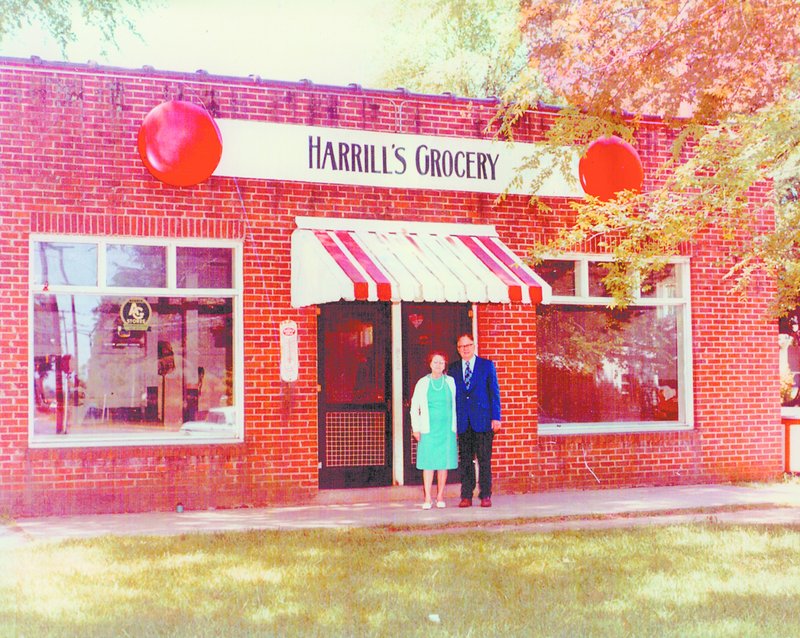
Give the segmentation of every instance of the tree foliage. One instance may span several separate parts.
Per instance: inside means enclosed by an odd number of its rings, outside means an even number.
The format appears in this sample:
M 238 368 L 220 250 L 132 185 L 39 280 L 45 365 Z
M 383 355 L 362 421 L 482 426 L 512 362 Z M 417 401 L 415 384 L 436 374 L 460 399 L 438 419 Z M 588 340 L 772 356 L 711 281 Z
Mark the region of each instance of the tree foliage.
M 474 97 L 498 96 L 504 93 L 513 79 L 523 72 L 527 65 L 526 51 L 518 25 L 519 15 L 519 0 L 410 0 L 398 5 L 397 25 L 393 32 L 393 41 L 388 43 L 387 50 L 391 52 L 392 59 L 380 82 L 383 86 L 396 87 L 400 86 L 416 92 L 435 93 L 450 92 L 458 95 Z M 545 84 L 539 84 L 539 90 L 545 92 Z
M 147 4 L 149 0 L 0 0 L 0 40 L 27 25 L 40 24 L 57 41 L 63 53 L 69 44 L 76 41 L 76 19 L 81 24 L 97 27 L 106 42 L 113 43 L 115 34 L 121 27 L 135 32 L 134 26 L 126 13 L 131 9 L 138 9 Z
M 530 63 L 542 73 L 550 87 L 570 105 L 599 113 L 626 110 L 642 114 L 676 116 L 691 113 L 694 118 L 715 121 L 732 113 L 751 113 L 778 100 L 789 81 L 796 61 L 800 31 L 800 4 L 794 0 L 566 0 L 560 2 L 524 0 L 521 17 L 529 49 Z
M 615 255 L 606 282 L 614 297 L 614 305 L 627 305 L 639 277 L 663 266 L 665 259 L 711 229 L 729 241 L 725 260 L 734 288 L 745 293 L 755 273 L 768 273 L 779 285 L 774 309 L 779 315 L 796 306 L 800 291 L 800 211 L 797 181 L 800 165 L 800 79 L 796 57 L 800 47 L 800 2 L 793 0 L 570 0 L 524 0 L 521 20 L 529 51 L 529 71 L 546 80 L 563 110 L 547 141 L 555 148 L 570 145 L 582 148 L 601 135 L 615 134 L 631 141 L 645 114 L 659 116 L 677 134 L 673 152 L 641 194 L 626 193 L 606 204 L 590 198 L 574 204 L 577 221 L 554 240 L 535 248 L 536 255 L 573 250 L 589 241 Z M 503 131 L 512 137 L 516 120 L 546 96 L 522 75 L 506 95 L 502 115 Z M 755 187 L 775 181 L 775 198 L 767 198 Z M 775 226 L 758 222 L 775 214 Z

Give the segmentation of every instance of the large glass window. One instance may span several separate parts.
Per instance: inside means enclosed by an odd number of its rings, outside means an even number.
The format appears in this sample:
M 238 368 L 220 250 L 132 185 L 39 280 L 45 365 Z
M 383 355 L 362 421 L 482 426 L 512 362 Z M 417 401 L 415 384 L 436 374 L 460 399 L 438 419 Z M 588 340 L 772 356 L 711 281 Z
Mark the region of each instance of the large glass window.
M 104 240 L 69 241 L 34 240 L 32 248 L 32 410 L 31 440 L 33 445 L 94 445 L 241 440 L 241 355 L 237 356 L 236 335 L 240 333 L 240 289 L 235 280 L 241 253 L 238 245 L 195 246 L 178 243 L 123 244 Z M 223 263 L 222 274 L 209 275 L 209 262 Z M 77 264 L 96 274 L 88 277 Z M 195 259 L 175 257 L 180 252 Z
M 782 408 L 793 408 L 787 415 L 791 412 L 796 412 L 800 405 L 800 307 L 797 307 L 786 316 L 779 320 L 779 334 L 781 390 Z
M 548 261 L 536 270 L 553 288 L 552 303 L 537 308 L 537 344 L 539 429 L 541 433 L 625 431 L 687 428 L 691 421 L 689 339 L 688 262 L 683 261 L 670 264 L 644 281 L 634 303 L 624 310 L 610 308 L 608 294 L 602 282 L 605 270 L 600 259 L 578 258 Z

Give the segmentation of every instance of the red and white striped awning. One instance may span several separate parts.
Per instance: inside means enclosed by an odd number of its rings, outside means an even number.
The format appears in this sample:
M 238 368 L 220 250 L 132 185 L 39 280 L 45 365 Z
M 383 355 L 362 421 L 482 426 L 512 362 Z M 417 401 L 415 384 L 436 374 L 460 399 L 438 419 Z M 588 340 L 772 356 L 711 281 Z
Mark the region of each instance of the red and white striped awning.
M 297 307 L 340 301 L 387 301 L 474 303 L 536 303 L 549 301 L 550 287 L 499 239 L 493 226 L 299 217 L 291 239 L 292 306 Z

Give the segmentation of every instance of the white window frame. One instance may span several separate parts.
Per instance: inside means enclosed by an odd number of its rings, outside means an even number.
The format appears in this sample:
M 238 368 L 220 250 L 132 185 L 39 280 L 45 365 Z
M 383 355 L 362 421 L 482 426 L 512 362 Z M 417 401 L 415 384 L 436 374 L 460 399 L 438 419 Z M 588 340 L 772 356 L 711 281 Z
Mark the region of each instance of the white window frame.
M 675 297 L 643 297 L 637 289 L 631 307 L 655 307 L 674 306 L 683 310 L 676 314 L 677 328 L 678 370 L 678 421 L 654 421 L 563 423 L 554 422 L 538 424 L 538 435 L 606 434 L 689 430 L 694 429 L 693 396 L 692 337 L 690 271 L 690 261 L 688 257 L 675 257 L 667 260 L 668 264 L 674 265 L 676 269 L 677 293 Z M 589 263 L 594 262 L 610 262 L 613 258 L 606 254 L 566 254 L 547 258 L 547 261 L 566 261 L 575 263 L 575 295 L 559 295 L 554 291 L 548 305 L 598 306 L 609 307 L 610 296 L 589 296 Z
M 244 442 L 244 399 L 243 292 L 244 288 L 243 265 L 243 243 L 235 240 L 214 240 L 203 238 L 148 238 L 128 236 L 100 236 L 45 234 L 31 234 L 29 241 L 29 255 L 28 342 L 29 390 L 28 439 L 30 448 L 78 448 L 109 447 L 238 444 Z M 35 406 L 34 389 L 34 295 L 44 292 L 33 280 L 34 264 L 34 245 L 41 242 L 79 244 L 80 242 L 97 246 L 97 266 L 98 284 L 94 286 L 76 286 L 48 284 L 46 292 L 53 294 L 87 294 L 125 296 L 163 296 L 188 298 L 207 297 L 227 297 L 232 299 L 234 311 L 233 331 L 234 373 L 233 401 L 236 421 L 235 436 L 213 436 L 191 437 L 178 432 L 154 433 L 66 434 L 34 434 Z M 164 246 L 167 250 L 166 266 L 167 274 L 166 287 L 141 288 L 108 286 L 106 282 L 106 250 L 109 244 Z M 177 288 L 177 247 L 214 248 L 227 248 L 233 250 L 232 276 L 234 288 Z

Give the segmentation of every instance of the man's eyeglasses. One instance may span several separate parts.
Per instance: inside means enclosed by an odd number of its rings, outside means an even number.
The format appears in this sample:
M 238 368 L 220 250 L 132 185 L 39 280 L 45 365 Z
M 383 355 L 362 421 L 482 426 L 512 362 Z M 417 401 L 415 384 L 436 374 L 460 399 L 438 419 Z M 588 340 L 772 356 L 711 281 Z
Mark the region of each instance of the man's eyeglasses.
M 457 349 L 464 349 L 469 348 L 474 346 L 474 343 L 470 343 L 466 344 L 462 344 L 457 346 Z

